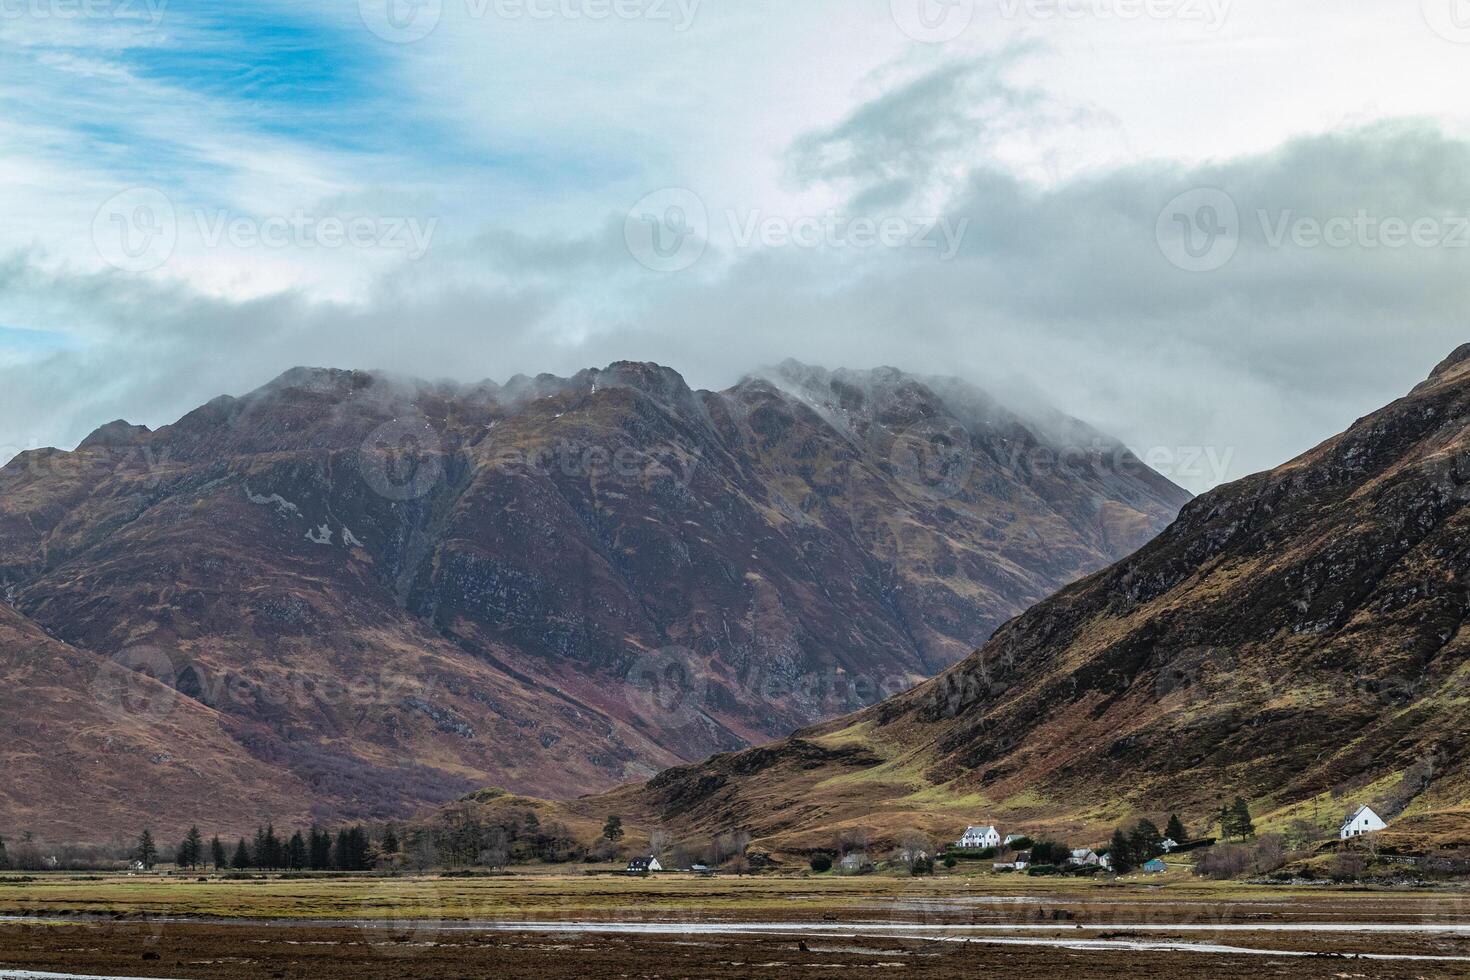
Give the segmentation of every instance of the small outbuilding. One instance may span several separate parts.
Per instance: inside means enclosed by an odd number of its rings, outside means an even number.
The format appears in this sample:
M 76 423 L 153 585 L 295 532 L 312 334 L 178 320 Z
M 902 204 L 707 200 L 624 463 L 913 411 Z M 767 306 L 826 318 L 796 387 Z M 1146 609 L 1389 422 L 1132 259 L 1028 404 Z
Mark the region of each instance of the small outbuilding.
M 1153 874 L 1163 873 L 1167 871 L 1167 865 L 1163 860 L 1155 858 L 1146 862 L 1143 866 L 1142 870 L 1146 873 Z

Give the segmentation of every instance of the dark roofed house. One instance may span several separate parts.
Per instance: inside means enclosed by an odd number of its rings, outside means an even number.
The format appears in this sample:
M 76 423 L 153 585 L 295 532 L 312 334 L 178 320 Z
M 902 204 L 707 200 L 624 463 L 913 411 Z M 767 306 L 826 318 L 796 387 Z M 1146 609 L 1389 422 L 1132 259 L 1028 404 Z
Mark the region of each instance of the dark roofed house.
M 647 874 L 661 872 L 663 869 L 656 857 L 650 857 L 630 860 L 626 870 L 627 874 Z

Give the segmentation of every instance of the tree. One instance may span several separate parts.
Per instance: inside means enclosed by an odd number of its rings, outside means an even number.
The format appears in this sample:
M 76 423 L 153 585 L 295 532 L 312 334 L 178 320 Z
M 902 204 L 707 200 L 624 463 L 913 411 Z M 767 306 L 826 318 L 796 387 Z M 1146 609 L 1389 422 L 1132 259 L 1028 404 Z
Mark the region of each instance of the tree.
M 1071 857 L 1071 850 L 1069 846 L 1063 843 L 1050 841 L 1038 841 L 1031 847 L 1032 865 L 1058 865 L 1063 864 Z
M 813 871 L 819 873 L 824 873 L 830 871 L 833 864 L 832 857 L 825 853 L 816 853 L 811 856 L 810 861 L 810 866 Z
M 313 826 L 309 832 L 308 857 L 308 865 L 311 870 L 316 871 L 332 870 L 332 839 L 328 832 L 317 826 Z
M 180 848 L 177 863 L 182 867 L 195 868 L 202 864 L 204 859 L 204 848 L 202 836 L 197 826 L 192 826 Z
M 234 869 L 239 870 L 249 869 L 252 865 L 249 851 L 246 842 L 244 838 L 240 838 L 232 859 L 231 864 Z
M 396 855 L 400 848 L 400 843 L 392 825 L 388 825 L 385 831 L 382 844 L 383 852 L 390 855 Z
M 1162 842 L 1163 837 L 1155 824 L 1151 820 L 1141 819 L 1129 835 L 1130 854 L 1136 863 L 1143 863 L 1163 853 Z
M 1120 828 L 1114 830 L 1109 849 L 1109 856 L 1113 872 L 1119 874 L 1125 874 L 1130 871 L 1136 866 L 1130 837 Z
M 1170 816 L 1165 831 L 1165 836 L 1179 844 L 1185 844 L 1188 838 L 1186 829 L 1180 818 L 1176 813 Z
M 227 861 L 227 856 L 225 848 L 218 835 L 215 835 L 210 844 L 210 849 L 211 861 L 216 871 L 220 871 L 225 868 Z
M 1224 841 L 1228 841 L 1232 838 L 1233 816 L 1230 806 L 1222 806 L 1216 815 L 1215 820 L 1218 824 L 1220 829 L 1220 836 Z
M 302 870 L 308 867 L 309 856 L 306 843 L 301 832 L 297 831 L 292 836 L 287 846 L 287 867 L 292 870 Z
M 145 870 L 151 870 L 157 862 L 158 852 L 150 829 L 145 828 L 139 838 L 135 852 L 136 860 L 142 865 Z
M 0 871 L 10 870 L 10 860 L 7 852 L 4 838 L 0 835 Z
M 1230 808 L 1231 828 L 1235 835 L 1244 840 L 1255 836 L 1255 828 L 1252 820 L 1248 803 L 1244 798 L 1238 796 Z
M 624 838 L 625 834 L 622 817 L 617 815 L 610 815 L 605 822 L 602 832 L 603 838 L 615 844 Z

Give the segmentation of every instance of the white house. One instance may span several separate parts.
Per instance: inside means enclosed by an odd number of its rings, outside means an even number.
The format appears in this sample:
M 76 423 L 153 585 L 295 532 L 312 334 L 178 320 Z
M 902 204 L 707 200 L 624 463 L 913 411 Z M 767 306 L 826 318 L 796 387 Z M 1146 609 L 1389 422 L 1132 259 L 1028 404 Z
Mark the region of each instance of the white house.
M 632 874 L 644 874 L 662 872 L 663 868 L 661 864 L 656 857 L 651 857 L 646 859 L 638 859 L 630 860 L 627 869 L 627 873 Z
M 1099 866 L 1101 862 L 1099 856 L 1091 849 L 1087 848 L 1077 849 L 1072 851 L 1068 864 L 1075 866 Z
M 1161 842 L 1160 846 L 1166 854 L 1172 853 L 1173 850 L 1179 847 L 1179 844 L 1171 838 L 1166 838 Z
M 998 830 L 993 826 L 987 826 L 981 827 L 969 826 L 954 846 L 964 849 L 982 849 L 1000 846 L 1001 836 Z
M 1384 830 L 1388 825 L 1368 805 L 1362 805 L 1353 814 L 1349 816 L 1340 829 L 1340 839 L 1345 840 L 1355 837 Z

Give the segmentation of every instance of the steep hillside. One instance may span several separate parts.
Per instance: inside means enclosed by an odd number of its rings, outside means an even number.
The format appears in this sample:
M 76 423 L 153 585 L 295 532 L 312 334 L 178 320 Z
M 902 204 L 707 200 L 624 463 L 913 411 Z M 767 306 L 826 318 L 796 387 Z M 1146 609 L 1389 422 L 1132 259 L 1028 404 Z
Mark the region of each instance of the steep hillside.
M 671 369 L 621 363 L 603 371 L 464 387 L 358 373 L 298 369 L 244 398 L 220 398 L 156 433 L 120 421 L 101 428 L 74 452 L 29 452 L 0 471 L 0 585 L 14 610 L 73 649 L 127 664 L 147 660 L 190 710 L 209 709 L 230 740 L 229 753 L 289 777 L 294 794 L 252 796 L 240 823 L 310 808 L 331 817 L 395 817 L 486 784 L 549 797 L 599 790 L 722 750 L 738 749 L 872 703 L 949 667 L 1023 607 L 1137 547 L 1168 523 L 1188 496 L 1084 425 L 1061 417 L 1024 418 L 958 381 L 927 383 L 894 371 L 830 373 L 792 363 L 722 393 L 692 391 Z M 156 766 L 213 770 L 218 755 L 177 752 Z M 82 698 L 47 723 L 62 729 L 92 716 Z M 45 814 L 0 812 L 0 828 Z M 106 807 L 96 810 L 96 832 L 117 825 Z M 137 812 L 125 794 L 116 815 Z M 175 819 L 191 819 L 183 796 Z
M 1332 823 L 1355 802 L 1371 802 L 1408 818 L 1470 810 L 1470 637 L 1462 630 L 1470 602 L 1470 345 L 1464 346 L 1412 393 L 1281 468 L 1219 489 L 1188 504 L 1176 523 L 1136 554 L 1056 595 L 1005 626 L 978 652 L 931 682 L 862 712 L 766 747 L 667 772 L 646 784 L 569 806 L 577 813 L 621 812 L 641 824 L 694 835 L 742 825 L 775 848 L 829 846 L 838 834 L 860 828 L 881 834 L 914 824 L 946 835 L 980 819 L 1099 837 L 1111 823 L 1139 814 L 1184 813 L 1197 827 L 1236 793 L 1252 799 L 1265 828 L 1299 817 Z

